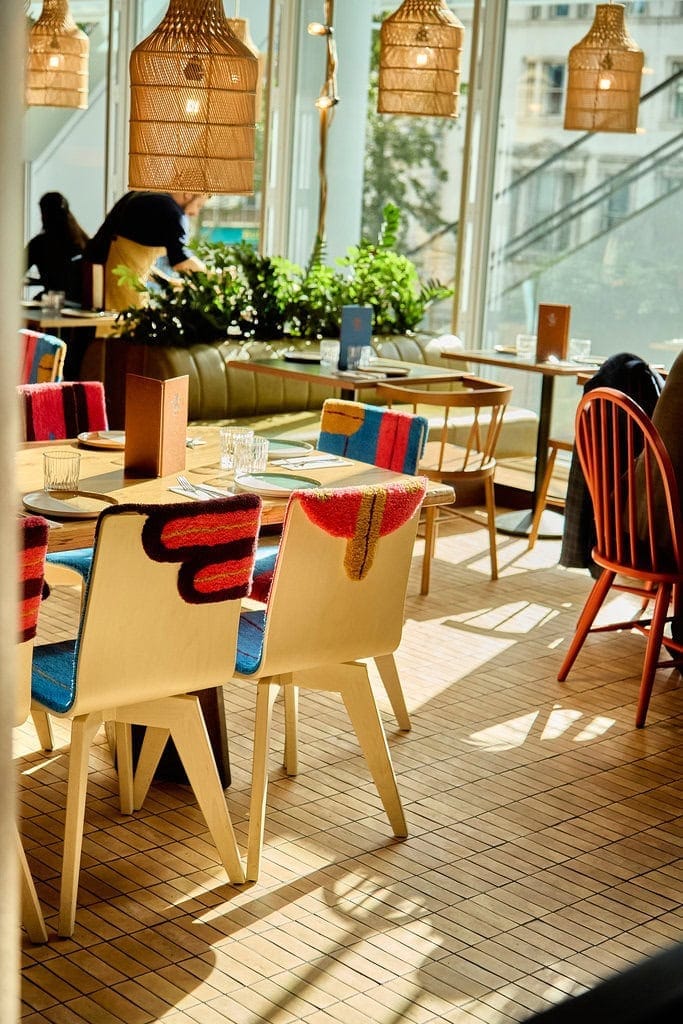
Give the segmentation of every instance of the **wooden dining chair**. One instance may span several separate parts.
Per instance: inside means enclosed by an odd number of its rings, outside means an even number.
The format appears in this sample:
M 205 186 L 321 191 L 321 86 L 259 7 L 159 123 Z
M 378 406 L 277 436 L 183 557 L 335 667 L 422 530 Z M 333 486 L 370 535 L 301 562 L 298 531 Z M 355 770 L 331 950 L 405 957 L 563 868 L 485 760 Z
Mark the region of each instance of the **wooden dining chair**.
M 231 677 L 234 664 L 241 599 L 249 590 L 260 518 L 261 498 L 246 494 L 211 501 L 151 506 L 121 505 L 106 509 L 98 518 L 92 566 L 81 615 L 77 640 L 36 647 L 31 684 L 33 705 L 71 722 L 71 731 L 58 934 L 69 937 L 74 929 L 88 774 L 88 753 L 93 738 L 104 723 L 115 723 L 117 764 L 122 814 L 139 807 L 169 736 L 173 741 L 231 882 L 244 882 L 244 871 L 196 691 L 219 686 Z M 133 781 L 130 725 L 147 726 Z
M 33 652 L 44 580 L 44 569 L 48 538 L 48 524 L 44 518 L 36 516 L 28 516 L 19 520 L 20 537 L 18 574 L 19 578 L 19 632 L 17 648 L 17 669 L 14 726 L 18 726 L 25 722 L 31 710 L 31 680 Z M 16 833 L 16 845 L 20 871 L 22 918 L 23 924 L 31 940 L 37 943 L 47 941 L 47 933 L 41 908 L 17 824 Z
M 677 663 L 680 658 L 659 660 L 665 626 L 669 618 L 669 606 L 673 599 L 674 616 L 680 619 L 683 575 L 683 529 L 679 491 L 669 455 L 654 424 L 635 401 L 616 389 L 598 388 L 587 393 L 579 403 L 576 419 L 576 448 L 591 499 L 596 533 L 592 557 L 601 571 L 587 599 L 558 674 L 558 681 L 565 681 L 589 633 L 637 629 L 647 637 L 635 722 L 637 727 L 644 727 L 656 670 Z M 611 589 L 626 592 L 641 597 L 641 611 L 634 619 L 595 626 L 595 620 Z M 683 645 L 667 640 L 666 644 L 683 657 Z M 654 601 L 651 617 L 642 617 L 642 613 Z
M 380 383 L 376 390 L 377 396 L 392 406 L 396 404 L 409 405 L 415 413 L 419 407 L 441 408 L 443 418 L 438 440 L 428 441 L 417 471 L 430 479 L 453 485 L 456 490 L 455 506 L 448 509 L 467 518 L 474 518 L 462 511 L 466 501 L 457 497 L 458 485 L 481 484 L 484 489 L 490 556 L 491 580 L 498 579 L 496 542 L 494 476 L 496 467 L 495 452 L 502 426 L 504 413 L 512 395 L 512 387 L 463 373 L 458 382 L 461 388 L 451 391 L 436 391 L 414 386 Z M 420 594 L 426 595 L 429 591 L 431 563 L 434 556 L 438 530 L 439 507 L 427 507 L 425 511 L 426 531 Z M 462 443 L 455 443 L 451 433 L 456 429 L 452 419 L 466 412 L 470 420 Z
M 250 880 L 258 879 L 264 834 L 271 713 L 278 690 L 284 688 L 286 716 L 285 767 L 288 775 L 296 775 L 298 755 L 296 702 L 299 688 L 340 693 L 395 835 L 406 836 L 407 828 L 385 735 L 371 686 L 365 659 L 382 657 L 395 651 L 401 639 L 405 597 L 420 506 L 426 490 L 426 480 L 414 478 L 382 486 L 354 487 L 293 492 L 288 505 L 272 583 L 265 608 L 246 611 L 241 616 L 236 667 L 238 676 L 257 684 L 247 875 Z
M 62 378 L 67 344 L 61 339 L 45 333 L 24 328 L 19 331 L 20 339 L 20 361 L 19 384 L 32 384 L 52 382 L 61 382 Z

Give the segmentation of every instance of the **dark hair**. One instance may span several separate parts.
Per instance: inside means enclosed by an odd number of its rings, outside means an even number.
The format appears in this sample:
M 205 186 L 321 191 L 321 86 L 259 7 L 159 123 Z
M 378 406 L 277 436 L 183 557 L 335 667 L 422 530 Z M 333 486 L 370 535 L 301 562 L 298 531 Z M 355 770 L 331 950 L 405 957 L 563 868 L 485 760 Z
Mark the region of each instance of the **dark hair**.
M 39 201 L 44 232 L 54 237 L 55 241 L 67 241 L 71 243 L 76 250 L 82 251 L 89 237 L 71 213 L 67 199 L 60 192 L 48 192 L 43 195 Z

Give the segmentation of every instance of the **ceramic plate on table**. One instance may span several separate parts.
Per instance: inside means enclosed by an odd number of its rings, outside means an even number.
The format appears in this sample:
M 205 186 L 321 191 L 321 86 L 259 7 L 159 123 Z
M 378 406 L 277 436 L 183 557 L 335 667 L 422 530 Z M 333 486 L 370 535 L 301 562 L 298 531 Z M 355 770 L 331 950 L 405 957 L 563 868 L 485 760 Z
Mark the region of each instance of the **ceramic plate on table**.
M 108 495 L 92 492 L 79 491 L 73 492 L 47 492 L 43 490 L 29 493 L 23 497 L 23 503 L 26 508 L 33 512 L 46 515 L 50 517 L 82 519 L 95 518 L 108 506 L 118 504 L 118 500 Z
M 105 430 L 101 431 L 91 431 L 78 434 L 78 441 L 85 446 L 110 449 L 119 449 L 121 450 L 125 448 L 125 435 L 123 431 L 111 430 Z
M 309 363 L 320 364 L 320 352 L 309 352 L 292 350 L 283 353 L 283 357 L 286 361 L 302 363 Z
M 259 494 L 264 497 L 285 497 L 294 490 L 311 489 L 321 486 L 320 481 L 313 478 L 283 473 L 258 473 L 241 476 L 235 479 L 235 487 L 237 491 L 247 491 Z
M 62 316 L 73 317 L 97 317 L 106 315 L 103 311 L 87 309 L 62 307 L 60 312 Z
M 289 456 L 299 456 L 313 450 L 313 445 L 307 442 L 284 439 L 268 438 L 268 459 L 281 458 Z

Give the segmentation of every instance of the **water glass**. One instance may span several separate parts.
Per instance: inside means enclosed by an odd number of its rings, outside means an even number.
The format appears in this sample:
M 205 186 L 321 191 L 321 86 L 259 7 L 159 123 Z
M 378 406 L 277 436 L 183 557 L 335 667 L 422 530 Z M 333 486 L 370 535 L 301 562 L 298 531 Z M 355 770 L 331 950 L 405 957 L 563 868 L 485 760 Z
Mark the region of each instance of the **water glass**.
M 48 492 L 58 491 L 63 492 L 74 492 L 78 490 L 80 474 L 80 460 L 81 456 L 79 452 L 67 449 L 55 449 L 44 453 L 43 459 L 44 469 L 44 490 Z
M 338 366 L 340 351 L 340 343 L 338 340 L 324 339 L 320 343 L 320 365 L 322 370 L 336 370 Z
M 360 369 L 364 369 L 370 367 L 376 360 L 376 356 L 373 347 L 365 344 L 363 347 L 362 345 L 359 366 Z
M 224 470 L 232 470 L 234 463 L 233 455 L 234 451 L 234 446 L 238 438 L 247 438 L 252 441 L 254 434 L 253 429 L 247 427 L 233 426 L 221 427 L 219 432 L 220 440 L 220 467 Z
M 517 355 L 521 358 L 528 359 L 532 359 L 535 354 L 537 338 L 536 335 L 526 334 L 517 334 L 516 339 L 515 347 Z
M 61 291 L 55 291 L 51 290 L 43 293 L 41 300 L 41 305 L 42 311 L 46 313 L 59 314 L 65 303 L 65 292 Z
M 346 350 L 347 356 L 347 370 L 355 370 L 359 368 L 362 352 L 364 346 L 356 345 L 349 345 Z
M 235 440 L 233 450 L 233 465 L 235 477 L 262 472 L 266 469 L 267 464 L 269 443 L 267 438 L 255 436 L 249 437 L 239 437 Z
M 582 339 L 570 338 L 568 353 L 570 360 L 580 363 L 589 358 L 591 351 L 591 339 Z

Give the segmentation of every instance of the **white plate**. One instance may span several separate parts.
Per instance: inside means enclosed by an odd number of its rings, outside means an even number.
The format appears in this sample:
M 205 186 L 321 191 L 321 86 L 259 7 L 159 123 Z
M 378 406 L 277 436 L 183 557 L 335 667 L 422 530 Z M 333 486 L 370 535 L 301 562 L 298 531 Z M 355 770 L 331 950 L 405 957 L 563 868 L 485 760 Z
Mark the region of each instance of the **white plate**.
M 24 495 L 23 500 L 24 506 L 33 512 L 59 518 L 74 519 L 96 518 L 107 506 L 119 504 L 116 499 L 108 495 L 91 492 L 78 491 L 74 492 L 55 492 L 37 491 Z
M 107 430 L 95 431 L 84 432 L 78 435 L 78 439 L 80 443 L 90 447 L 104 448 L 109 449 L 124 449 L 125 445 L 125 435 L 123 431 Z
M 284 439 L 268 438 L 268 459 L 283 458 L 289 456 L 299 456 L 313 450 L 313 445 L 307 442 Z
M 83 318 L 111 316 L 112 314 L 105 311 L 85 309 L 80 309 L 63 307 L 60 312 L 61 316 L 74 317 L 74 318 L 79 317 Z
M 235 487 L 237 491 L 246 491 L 259 494 L 264 497 L 285 497 L 294 490 L 311 489 L 321 486 L 321 482 L 313 478 L 284 473 L 259 473 L 241 476 L 235 479 Z

